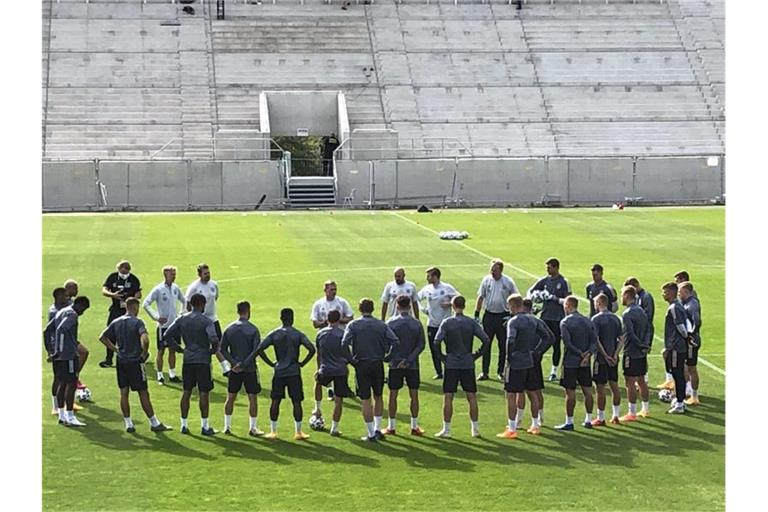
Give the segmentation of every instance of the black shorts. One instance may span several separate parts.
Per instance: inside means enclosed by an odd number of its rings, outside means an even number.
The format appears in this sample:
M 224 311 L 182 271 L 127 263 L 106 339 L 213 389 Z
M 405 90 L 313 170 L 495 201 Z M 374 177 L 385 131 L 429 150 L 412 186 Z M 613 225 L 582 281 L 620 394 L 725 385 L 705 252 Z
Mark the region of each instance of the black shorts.
M 146 374 L 144 364 L 137 362 L 122 362 L 118 357 L 116 369 L 118 387 L 122 389 L 130 387 L 131 391 L 140 391 L 148 389 Z
M 327 387 L 333 386 L 334 396 L 345 397 L 352 397 L 354 395 L 349 387 L 347 375 L 337 376 L 330 376 L 317 373 L 315 381 L 322 386 Z
M 405 381 L 409 389 L 419 389 L 420 385 L 420 373 L 419 369 L 406 369 L 390 368 L 388 374 L 388 388 L 391 390 L 401 390 Z
M 631 358 L 626 355 L 622 357 L 622 366 L 625 377 L 643 377 L 647 372 L 648 367 L 647 364 L 647 357 L 635 358 Z
M 597 384 L 605 384 L 609 381 L 614 382 L 618 382 L 618 366 L 610 366 L 604 363 L 597 363 L 593 365 L 593 381 Z
M 512 369 L 505 365 L 504 374 L 504 390 L 510 393 L 520 393 L 524 391 L 534 391 L 538 389 L 538 383 L 536 379 L 536 372 L 533 367 L 526 369 Z
M 443 393 L 455 393 L 457 392 L 459 381 L 461 384 L 462 390 L 467 393 L 477 393 L 477 385 L 474 369 L 448 369 L 446 368 L 444 372 L 443 387 Z
M 687 352 L 685 361 L 687 366 L 697 366 L 699 347 L 697 346 L 695 347 L 689 344 Z
M 356 367 L 356 394 L 362 400 L 370 399 L 372 395 L 375 396 L 381 396 L 383 393 L 384 381 L 384 369 L 382 361 L 360 361 Z
M 281 377 L 274 376 L 272 382 L 272 387 L 270 397 L 274 400 L 281 400 L 285 398 L 285 389 L 288 388 L 288 395 L 292 401 L 303 401 L 304 399 L 303 387 L 301 375 L 293 375 L 295 376 Z
M 534 379 L 537 385 L 536 390 L 544 390 L 544 382 L 542 368 L 542 362 L 543 354 L 533 353 L 534 365 L 533 367 Z
M 579 367 L 577 368 L 563 368 L 562 378 L 560 380 L 560 385 L 568 390 L 575 390 L 577 385 L 577 384 L 583 387 L 592 387 L 592 373 L 590 367 Z
M 78 360 L 77 358 L 70 360 L 57 360 L 53 361 L 54 372 L 54 376 L 57 381 L 61 383 L 73 383 L 77 381 Z
M 233 372 L 229 372 L 228 377 L 228 393 L 237 394 L 244 385 L 247 394 L 257 394 L 261 392 L 261 387 L 258 376 L 258 373 L 254 371 L 244 371 L 239 373 Z
M 211 372 L 211 365 L 203 363 L 191 363 L 182 365 L 183 391 L 189 391 L 197 387 L 200 392 L 209 392 L 213 389 L 214 385 Z
M 157 327 L 156 332 L 156 346 L 158 351 L 164 349 L 168 347 L 168 343 L 165 339 L 165 333 L 168 328 L 162 327 Z

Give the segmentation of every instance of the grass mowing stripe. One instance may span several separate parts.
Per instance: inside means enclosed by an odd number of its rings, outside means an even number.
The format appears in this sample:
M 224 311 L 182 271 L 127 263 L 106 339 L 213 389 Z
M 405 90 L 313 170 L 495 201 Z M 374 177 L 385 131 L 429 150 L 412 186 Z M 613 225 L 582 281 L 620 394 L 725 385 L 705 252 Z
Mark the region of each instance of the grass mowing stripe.
M 398 213 L 393 213 L 391 214 L 411 224 L 434 234 L 439 235 L 439 232 L 410 219 L 409 219 Z M 458 244 L 475 253 L 489 260 L 493 259 L 493 257 L 484 252 L 472 247 L 461 241 L 458 241 Z M 706 366 L 710 368 L 724 376 L 726 375 L 725 371 L 699 355 L 699 360 Z M 528 271 L 505 262 L 505 265 L 529 277 L 536 278 L 540 277 Z M 588 300 L 586 298 L 576 294 L 573 295 L 584 301 Z M 657 336 L 653 336 L 662 343 L 665 341 Z

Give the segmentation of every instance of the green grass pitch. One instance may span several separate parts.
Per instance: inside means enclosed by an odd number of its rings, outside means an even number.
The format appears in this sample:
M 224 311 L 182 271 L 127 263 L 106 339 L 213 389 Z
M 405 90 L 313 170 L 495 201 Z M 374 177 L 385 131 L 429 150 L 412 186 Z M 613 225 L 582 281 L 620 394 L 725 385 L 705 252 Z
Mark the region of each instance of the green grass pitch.
M 310 509 L 471 510 L 723 510 L 725 505 L 724 208 L 682 208 L 441 211 L 429 214 L 406 212 L 361 212 L 47 215 L 43 220 L 43 317 L 51 301 L 50 291 L 68 278 L 76 278 L 93 305 L 81 319 L 80 337 L 93 354 L 81 376 L 95 398 L 78 416 L 89 424 L 81 430 L 61 427 L 50 413 L 50 367 L 41 356 L 43 427 L 43 505 L 45 509 L 184 510 L 305 510 Z M 488 270 L 489 255 L 508 262 L 507 272 L 523 291 L 544 271 L 544 259 L 556 255 L 576 294 L 583 296 L 593 262 L 604 264 L 607 280 L 615 285 L 634 274 L 657 300 L 656 333 L 663 333 L 664 303 L 658 287 L 680 269 L 688 269 L 703 305 L 703 358 L 710 366 L 700 364 L 702 405 L 683 416 L 670 416 L 653 393 L 650 418 L 630 425 L 563 433 L 551 429 L 564 418 L 563 391 L 553 383 L 546 383 L 544 427 L 541 436 L 522 435 L 514 442 L 494 438 L 507 424 L 501 384 L 493 380 L 479 384 L 481 440 L 470 438 L 466 399 L 457 393 L 451 441 L 432 438 L 441 425 L 441 391 L 432 374 L 428 350 L 422 354 L 421 423 L 429 435 L 419 439 L 407 435 L 408 407 L 405 394 L 400 394 L 398 436 L 370 446 L 357 440 L 363 432 L 359 401 L 346 400 L 340 439 L 312 431 L 309 442 L 293 442 L 289 401 L 282 403 L 279 442 L 248 438 L 247 399 L 241 395 L 233 417 L 234 438 L 199 436 L 199 414 L 194 401 L 189 415 L 193 436 L 178 433 L 180 386 L 149 386 L 159 419 L 175 427 L 169 434 L 151 434 L 134 393 L 130 400 L 137 433 L 124 433 L 114 371 L 96 366 L 104 351 L 97 338 L 106 320 L 109 301 L 99 293 L 104 279 L 122 257 L 130 260 L 147 293 L 162 277 L 160 269 L 166 263 L 179 267 L 177 283 L 184 289 L 195 277 L 194 266 L 204 260 L 222 289 L 217 310 L 223 326 L 235 319 L 234 304 L 244 297 L 252 302 L 253 321 L 264 334 L 278 325 L 278 309 L 291 306 L 297 311 L 297 327 L 313 338 L 309 312 L 312 302 L 321 296 L 323 280 L 336 279 L 340 294 L 354 306 L 364 295 L 378 299 L 396 264 L 406 267 L 407 278 L 423 286 L 425 267 L 439 265 L 446 280 L 468 297 L 468 311 L 473 311 L 478 284 Z M 211 400 L 212 426 L 222 429 L 226 383 L 217 370 Z M 268 392 L 272 371 L 261 363 L 263 390 L 259 400 L 259 427 L 268 429 Z M 658 339 L 649 365 L 651 385 L 664 379 Z M 305 421 L 312 408 L 312 361 L 304 371 Z M 467 230 L 472 237 L 463 243 L 439 240 L 434 231 Z M 61 474 L 67 474 L 88 485 L 59 485 Z M 142 315 L 152 334 L 151 349 L 154 353 L 154 326 L 142 309 Z M 583 420 L 583 405 L 577 401 L 576 421 Z M 324 401 L 324 414 L 329 418 L 330 402 Z

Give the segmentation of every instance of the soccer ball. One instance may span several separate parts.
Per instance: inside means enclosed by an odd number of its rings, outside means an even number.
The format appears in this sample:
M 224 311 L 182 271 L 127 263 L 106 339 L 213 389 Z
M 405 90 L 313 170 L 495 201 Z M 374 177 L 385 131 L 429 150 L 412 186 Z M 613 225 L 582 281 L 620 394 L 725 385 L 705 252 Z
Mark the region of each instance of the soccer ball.
M 323 417 L 315 415 L 311 415 L 309 419 L 309 424 L 311 429 L 317 431 L 321 431 L 325 428 L 325 423 Z
M 659 391 L 658 396 L 660 401 L 667 403 L 671 403 L 674 397 L 674 396 L 671 390 L 667 389 L 663 389 Z
M 90 389 L 86 387 L 87 388 L 79 389 L 76 392 L 76 399 L 80 402 L 90 402 L 92 397 Z

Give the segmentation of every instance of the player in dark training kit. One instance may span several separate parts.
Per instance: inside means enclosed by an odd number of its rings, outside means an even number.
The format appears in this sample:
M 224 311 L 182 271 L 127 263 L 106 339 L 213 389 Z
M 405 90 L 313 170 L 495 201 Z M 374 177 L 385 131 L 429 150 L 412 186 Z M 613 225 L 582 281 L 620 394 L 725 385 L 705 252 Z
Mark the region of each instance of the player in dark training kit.
M 74 416 L 74 400 L 79 373 L 81 366 L 78 359 L 78 319 L 90 306 L 89 298 L 82 296 L 76 298 L 72 305 L 59 310 L 46 328 L 45 338 L 50 340 L 50 334 L 53 333 L 52 345 L 49 350 L 49 356 L 54 366 L 54 378 L 58 384 L 56 392 L 59 411 L 59 423 L 68 426 L 80 427 L 86 425 Z
M 197 388 L 199 392 L 199 405 L 201 416 L 201 434 L 209 436 L 213 435 L 217 432 L 209 425 L 209 393 L 214 387 L 211 371 L 211 355 L 218 351 L 219 341 L 213 321 L 204 315 L 206 300 L 202 294 L 193 294 L 188 302 L 192 310 L 178 317 L 167 329 L 165 336 L 168 347 L 184 354 L 182 370 L 183 392 L 180 402 L 181 422 L 181 431 L 184 435 L 189 433 L 187 420 L 188 416 L 192 391 Z M 182 350 L 179 340 L 183 340 L 184 347 Z
M 144 364 L 148 357 L 149 338 L 143 321 L 137 317 L 139 309 L 139 299 L 129 298 L 125 300 L 126 314 L 114 320 L 100 335 L 100 341 L 108 348 L 117 354 L 117 381 L 120 392 L 120 406 L 125 424 L 126 431 L 130 433 L 136 432 L 130 413 L 129 391 L 137 391 L 142 408 L 149 420 L 152 432 L 159 432 L 172 429 L 164 425 L 155 415 L 148 391 L 147 380 Z
M 481 326 L 471 318 L 464 315 L 466 302 L 464 296 L 457 295 L 452 298 L 451 303 L 454 314 L 442 321 L 435 336 L 434 343 L 436 351 L 441 361 L 445 362 L 445 368 L 443 384 L 444 401 L 443 406 L 443 427 L 434 437 L 447 438 L 451 437 L 451 421 L 453 413 L 453 398 L 460 382 L 469 403 L 469 414 L 471 422 L 471 437 L 480 437 L 479 426 L 479 413 L 476 393 L 477 385 L 475 378 L 474 362 L 488 350 L 490 345 L 490 339 Z M 481 348 L 476 352 L 472 352 L 473 341 L 476 336 L 482 343 Z M 446 345 L 446 355 L 442 353 L 441 344 L 444 340 Z
M 410 397 L 410 429 L 411 435 L 422 436 L 424 432 L 418 425 L 420 376 L 419 367 L 419 356 L 425 348 L 425 334 L 421 323 L 410 314 L 412 306 L 411 296 L 406 295 L 399 295 L 396 299 L 396 314 L 387 323 L 400 342 L 393 349 L 389 358 L 389 364 L 388 385 L 389 389 L 388 412 L 388 427 L 382 432 L 386 435 L 395 435 L 396 429 L 397 397 L 404 384 L 407 384 Z
M 638 416 L 647 417 L 649 413 L 649 396 L 648 387 L 644 377 L 647 373 L 647 355 L 650 350 L 650 341 L 647 315 L 637 303 L 636 299 L 637 295 L 636 289 L 632 286 L 625 286 L 622 290 L 622 303 L 627 307 L 622 314 L 624 341 L 624 351 L 622 357 L 622 366 L 626 384 L 629 412 L 624 416 L 620 420 L 624 422 L 636 421 L 638 414 L 636 408 L 637 392 L 639 389 L 642 402 L 642 409 Z
M 673 376 L 676 397 L 667 413 L 674 413 L 678 414 L 685 413 L 685 383 L 684 366 L 687 355 L 687 348 L 691 338 L 686 325 L 687 316 L 683 305 L 677 300 L 678 286 L 674 281 L 663 284 L 662 291 L 664 299 L 669 305 L 665 316 L 664 347 L 663 354 L 666 364 Z
M 532 425 L 527 432 L 536 435 L 540 434 L 539 415 L 539 400 L 536 392 L 539 388 L 538 378 L 541 374 L 534 369 L 535 364 L 533 353 L 543 351 L 542 347 L 550 345 L 554 341 L 554 336 L 543 321 L 525 311 L 522 296 L 516 293 L 509 296 L 507 303 L 509 312 L 514 316 L 507 322 L 506 343 L 506 362 L 504 370 L 504 386 L 507 402 L 508 425 L 505 431 L 496 436 L 500 438 L 511 439 L 517 438 L 517 428 L 522 420 L 525 408 L 525 395 L 527 394 L 531 404 Z
M 678 296 L 687 316 L 688 323 L 692 329 L 689 332 L 690 337 L 688 341 L 685 372 L 687 384 L 686 395 L 690 390 L 690 398 L 686 399 L 685 404 L 691 406 L 696 406 L 700 404 L 698 391 L 699 387 L 699 375 L 697 369 L 698 354 L 701 344 L 701 338 L 700 331 L 702 323 L 701 316 L 701 307 L 698 299 L 693 292 L 693 286 L 690 282 L 686 281 L 678 285 Z
M 246 301 L 240 301 L 236 307 L 239 319 L 227 326 L 223 333 L 221 342 L 220 353 L 231 364 L 231 370 L 228 375 L 228 393 L 224 408 L 225 416 L 225 435 L 231 435 L 231 423 L 235 400 L 242 387 L 244 387 L 249 401 L 249 435 L 255 437 L 265 434 L 257 427 L 257 395 L 261 390 L 258 371 L 255 360 L 261 340 L 258 328 L 250 322 L 250 304 Z
M 322 388 L 333 386 L 335 392 L 332 398 L 335 402 L 330 432 L 331 436 L 338 437 L 343 434 L 338 430 L 343 408 L 343 398 L 354 396 L 348 384 L 348 364 L 352 361 L 352 357 L 348 349 L 342 345 L 344 331 L 340 326 L 341 314 L 340 310 L 331 310 L 327 314 L 328 325 L 317 332 L 316 340 L 318 370 L 315 375 L 315 387 L 314 391 L 315 407 L 312 414 L 318 417 L 322 416 L 321 408 L 323 395 Z
M 141 298 L 141 284 L 139 278 L 131 273 L 131 263 L 125 260 L 121 260 L 116 266 L 116 271 L 108 275 L 103 285 L 102 291 L 102 295 L 111 299 L 111 303 L 107 322 L 107 326 L 114 320 L 126 313 L 125 304 L 125 300 L 130 297 Z M 113 364 L 113 351 L 107 347 L 105 359 L 98 364 L 103 368 L 111 367 Z
M 384 436 L 381 431 L 381 424 L 383 412 L 384 361 L 399 342 L 398 338 L 384 322 L 372 316 L 374 309 L 374 301 L 368 298 L 362 298 L 359 303 L 358 308 L 363 317 L 353 320 L 348 324 L 343 337 L 342 344 L 350 350 L 356 371 L 356 379 L 357 395 L 361 400 L 361 410 L 367 433 L 360 440 L 369 441 L 381 440 Z M 374 405 L 370 403 L 373 395 Z
M 592 392 L 592 376 L 590 360 L 597 350 L 597 339 L 594 327 L 590 319 L 578 313 L 578 299 L 572 295 L 565 299 L 563 308 L 567 316 L 561 321 L 560 325 L 565 351 L 563 362 L 563 376 L 560 384 L 565 388 L 566 400 L 566 422 L 555 427 L 556 430 L 567 431 L 574 431 L 573 418 L 576 399 L 575 392 L 577 384 L 581 387 L 584 397 L 586 416 L 583 424 L 584 428 L 592 428 L 593 397 Z
M 609 385 L 612 396 L 612 415 L 609 423 L 619 424 L 621 394 L 618 385 L 618 369 L 621 351 L 623 346 L 622 323 L 619 317 L 608 309 L 610 298 L 601 292 L 594 299 L 594 305 L 597 312 L 591 319 L 596 330 L 598 351 L 593 370 L 593 379 L 596 385 L 597 393 L 597 418 L 592 421 L 592 426 L 606 426 L 605 415 L 606 398 L 605 385 Z
M 269 439 L 277 439 L 278 435 L 277 429 L 280 403 L 285 397 L 286 387 L 293 406 L 293 414 L 295 426 L 294 440 L 304 440 L 309 438 L 308 434 L 303 433 L 301 429 L 303 413 L 302 404 L 304 397 L 301 370 L 312 358 L 316 351 L 314 346 L 304 334 L 293 327 L 294 313 L 292 309 L 286 308 L 281 310 L 280 315 L 282 326 L 270 332 L 259 345 L 258 351 L 267 364 L 275 369 L 272 382 L 270 416 L 270 431 L 265 437 Z M 272 362 L 264 352 L 270 346 L 274 347 L 276 362 Z M 308 350 L 308 354 L 303 361 L 299 362 L 299 349 L 302 345 Z
M 597 314 L 597 309 L 594 303 L 594 299 L 601 293 L 605 294 L 609 300 L 608 310 L 615 313 L 618 309 L 618 299 L 617 294 L 613 286 L 606 282 L 603 278 L 603 274 L 604 270 L 602 265 L 596 263 L 591 268 L 593 281 L 586 286 L 586 297 L 589 302 L 590 308 L 590 318 Z
M 528 291 L 528 297 L 534 297 L 534 292 L 547 295 L 543 300 L 543 307 L 540 317 L 555 336 L 552 355 L 552 367 L 548 381 L 555 381 L 557 377 L 557 370 L 561 357 L 561 348 L 560 343 L 561 337 L 560 322 L 564 317 L 563 307 L 564 299 L 572 293 L 569 282 L 559 273 L 560 263 L 557 258 L 550 258 L 545 262 L 548 275 L 538 280 Z
M 52 322 L 59 310 L 63 309 L 69 305 L 69 300 L 65 288 L 61 287 L 54 289 L 52 293 L 54 301 L 49 309 L 48 316 L 48 323 L 44 331 L 43 339 L 45 348 L 48 355 L 48 360 L 52 362 L 51 355 L 53 353 L 55 340 L 55 323 Z M 53 371 L 52 388 L 51 387 L 52 398 L 52 415 L 59 415 L 59 407 L 56 394 L 57 394 L 58 382 Z

